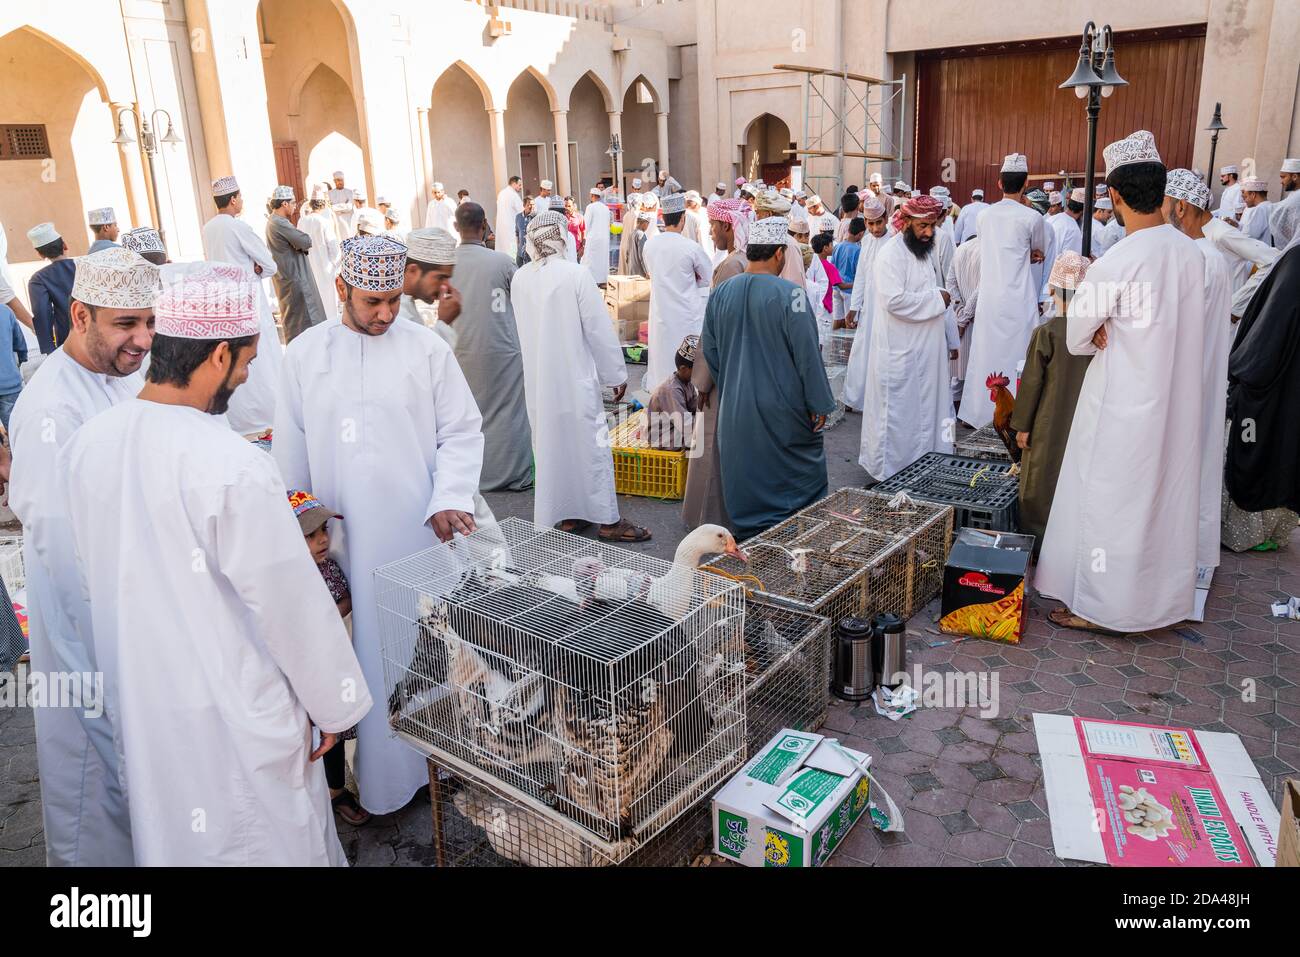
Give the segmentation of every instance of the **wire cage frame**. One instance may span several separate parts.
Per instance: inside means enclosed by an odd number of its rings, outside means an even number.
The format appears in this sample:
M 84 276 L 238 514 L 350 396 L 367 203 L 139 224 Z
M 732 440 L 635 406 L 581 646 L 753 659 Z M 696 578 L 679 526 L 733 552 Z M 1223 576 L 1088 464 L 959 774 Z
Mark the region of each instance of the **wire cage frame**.
M 827 376 L 836 405 L 835 409 L 827 418 L 824 430 L 828 430 L 839 424 L 845 417 L 846 411 L 843 396 L 847 370 L 847 365 L 827 365 L 826 370 Z
M 992 426 L 987 426 L 970 433 L 955 443 L 955 454 L 959 456 L 1000 461 L 1009 463 L 1011 459 L 1004 442 Z
M 25 587 L 26 580 L 23 553 L 23 541 L 22 537 L 0 536 L 0 577 L 11 597 Z
M 430 778 L 433 821 L 432 843 L 436 867 L 687 867 L 709 851 L 711 831 L 711 794 L 698 799 L 658 834 L 633 849 L 621 847 L 612 853 L 507 792 L 490 778 L 462 772 L 448 773 L 432 765 Z
M 827 618 L 759 598 L 750 598 L 747 605 L 745 638 L 747 658 L 746 718 L 750 757 L 784 727 L 806 732 L 816 729 L 825 721 L 830 695 L 827 678 L 830 668 L 830 623 Z
M 442 765 L 489 780 L 596 854 L 617 861 L 642 845 L 738 768 L 745 758 L 745 608 L 742 588 L 732 581 L 510 517 L 489 528 L 385 566 L 374 573 L 390 723 L 399 738 Z
M 915 500 L 895 505 L 889 496 L 862 489 L 845 487 L 744 543 L 751 562 L 746 566 L 725 555 L 706 564 L 706 568 L 719 570 L 744 582 L 752 595 L 828 618 L 832 628 L 847 616 L 867 617 L 887 610 L 907 619 L 940 592 L 953 529 L 953 511 L 949 506 Z
M 838 329 L 832 331 L 826 338 L 822 346 L 823 364 L 829 368 L 833 366 L 848 364 L 856 333 L 854 329 Z

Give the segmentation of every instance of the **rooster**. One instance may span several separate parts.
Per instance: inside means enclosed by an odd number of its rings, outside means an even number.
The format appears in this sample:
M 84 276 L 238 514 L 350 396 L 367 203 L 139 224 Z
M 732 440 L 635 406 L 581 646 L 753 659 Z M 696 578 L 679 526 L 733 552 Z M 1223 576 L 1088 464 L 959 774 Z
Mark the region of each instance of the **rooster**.
M 1022 451 L 1017 443 L 1015 431 L 1011 427 L 1010 422 L 1014 407 L 1014 398 L 1008 388 L 1011 380 L 1000 372 L 989 375 L 985 384 L 990 390 L 990 399 L 994 404 L 993 427 L 1005 445 L 1013 463 L 1018 466 L 1021 459 Z

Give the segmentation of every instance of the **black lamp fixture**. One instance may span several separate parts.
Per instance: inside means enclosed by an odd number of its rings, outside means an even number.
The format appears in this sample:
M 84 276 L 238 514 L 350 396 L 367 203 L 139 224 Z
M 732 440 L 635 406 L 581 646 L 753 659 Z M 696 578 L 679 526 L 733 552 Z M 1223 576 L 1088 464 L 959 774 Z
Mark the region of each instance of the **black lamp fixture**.
M 1211 132 L 1211 150 L 1208 169 L 1206 176 L 1206 184 L 1214 187 L 1212 182 L 1215 166 L 1215 156 L 1217 149 L 1217 142 L 1220 131 L 1228 129 L 1221 119 L 1221 103 L 1216 102 L 1214 113 L 1210 123 L 1205 129 Z
M 1108 23 L 1098 30 L 1093 21 L 1087 21 L 1083 31 L 1077 64 L 1072 76 L 1060 85 L 1059 89 L 1073 89 L 1077 97 L 1087 100 L 1088 133 L 1086 167 L 1085 206 L 1082 223 L 1082 254 L 1086 257 L 1090 255 L 1092 222 L 1094 199 L 1093 183 L 1095 176 L 1096 132 L 1102 98 L 1111 96 L 1115 88 L 1129 85 L 1116 70 L 1113 31 Z

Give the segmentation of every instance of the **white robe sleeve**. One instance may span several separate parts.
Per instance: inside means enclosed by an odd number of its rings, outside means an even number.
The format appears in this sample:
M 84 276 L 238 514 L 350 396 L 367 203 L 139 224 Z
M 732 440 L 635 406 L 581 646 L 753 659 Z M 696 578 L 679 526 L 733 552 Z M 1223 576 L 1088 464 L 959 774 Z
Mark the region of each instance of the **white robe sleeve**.
M 277 274 L 278 268 L 267 244 L 259 238 L 247 224 L 238 221 L 239 227 L 236 231 L 240 247 L 262 270 L 259 279 L 267 279 Z
M 945 333 L 947 348 L 950 350 L 958 350 L 960 346 L 960 339 L 955 311 L 952 307 L 945 309 Z
M 1037 216 L 1031 227 L 1031 238 L 1030 247 L 1031 251 L 1038 251 L 1046 255 L 1048 251 L 1048 245 L 1045 232 L 1048 227 L 1043 216 Z M 1050 271 L 1051 263 L 1044 260 L 1043 265 L 1046 271 Z
M 805 286 L 808 298 L 813 305 L 820 307 L 827 291 L 829 280 L 821 257 L 814 255 L 805 274 Z
M 1104 283 L 1085 280 L 1079 285 L 1073 298 L 1074 305 L 1067 311 L 1066 328 L 1066 342 L 1068 351 L 1074 355 L 1096 355 L 1098 351 L 1091 338 L 1114 311 L 1119 284 L 1111 282 Z M 1082 308 L 1084 303 L 1092 303 L 1091 308 Z
M 224 491 L 225 500 L 212 520 L 216 523 L 215 548 L 218 567 L 250 611 L 248 620 L 314 723 L 325 732 L 338 733 L 356 724 L 369 710 L 373 701 L 338 610 L 304 543 L 301 530 L 286 502 L 286 493 L 269 461 L 262 461 Z
M 1241 230 L 1229 227 L 1219 231 L 1215 242 L 1216 246 L 1235 257 L 1251 262 L 1260 267 L 1271 265 L 1281 255 L 1280 251 L 1258 240 L 1252 238 Z
M 310 491 L 310 472 L 305 432 L 302 413 L 302 390 L 299 382 L 295 350 L 287 350 L 282 361 L 273 432 L 272 455 L 279 468 L 281 477 L 287 488 Z
M 586 345 L 595 362 L 598 380 L 601 385 L 612 387 L 620 385 L 627 381 L 626 365 L 622 349 L 615 335 L 612 323 L 598 288 L 592 280 L 588 279 L 578 284 L 578 298 L 579 316 Z
M 891 256 L 876 260 L 874 278 L 880 306 L 894 318 L 906 321 L 927 321 L 944 313 L 946 309 L 940 290 L 933 285 L 932 268 L 928 265 L 921 267 L 932 282 L 922 289 L 908 290 L 907 279 L 911 270 L 894 268 Z
M 434 401 L 437 426 L 437 445 L 434 490 L 424 517 L 427 523 L 437 512 L 452 509 L 474 514 L 474 496 L 478 489 L 483 457 L 484 441 L 481 415 L 464 375 L 450 348 L 445 346 L 430 356 L 432 380 L 435 384 Z

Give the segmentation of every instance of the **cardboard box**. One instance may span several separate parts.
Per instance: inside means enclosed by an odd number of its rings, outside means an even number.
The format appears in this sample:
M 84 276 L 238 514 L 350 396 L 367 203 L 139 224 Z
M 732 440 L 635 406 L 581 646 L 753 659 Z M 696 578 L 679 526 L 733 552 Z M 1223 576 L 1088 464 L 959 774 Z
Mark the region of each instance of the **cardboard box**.
M 825 863 L 869 805 L 869 780 L 822 735 L 785 729 L 772 738 L 715 796 L 712 803 L 715 854 L 750 867 L 816 867 Z M 866 766 L 872 760 L 865 754 L 845 749 Z
M 1278 852 L 1275 867 L 1300 867 L 1300 780 L 1288 779 L 1283 784 L 1283 806 L 1279 828 Z
M 1033 719 L 1041 759 L 1054 849 L 1058 857 L 1120 866 L 1189 867 L 1271 866 L 1282 861 L 1284 840 L 1279 815 L 1238 735 L 1120 721 L 1034 713 Z M 1131 799 L 1140 797 L 1142 815 L 1159 814 L 1154 830 L 1128 816 L 1126 809 L 1136 811 Z
M 942 592 L 940 628 L 946 633 L 1018 643 L 1023 635 L 1027 608 L 1025 597 L 1027 573 L 1034 543 L 1034 536 L 964 527 L 959 530 L 946 562 Z
M 638 342 L 638 333 L 642 323 L 648 323 L 649 315 L 650 281 L 646 277 L 623 275 L 610 275 L 605 293 L 605 302 L 621 344 Z

